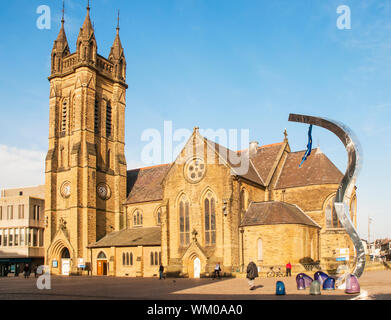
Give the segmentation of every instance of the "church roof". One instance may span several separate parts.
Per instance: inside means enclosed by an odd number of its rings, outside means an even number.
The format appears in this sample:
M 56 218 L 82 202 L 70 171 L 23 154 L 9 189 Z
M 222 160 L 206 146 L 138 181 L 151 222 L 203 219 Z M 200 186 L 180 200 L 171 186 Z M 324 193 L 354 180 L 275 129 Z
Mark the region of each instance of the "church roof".
M 129 170 L 127 173 L 127 191 L 128 197 L 125 204 L 130 204 L 142 202 L 161 200 L 163 196 L 163 191 L 161 183 L 164 177 L 170 166 L 170 164 L 165 164 L 156 166 L 143 168 L 139 169 Z
M 99 248 L 117 246 L 117 247 L 124 246 L 128 247 L 133 246 L 161 246 L 161 227 L 140 227 L 136 228 L 124 229 L 119 231 L 115 231 L 108 234 L 104 237 L 98 241 L 90 245 L 89 248 Z
M 312 185 L 329 184 L 339 184 L 343 178 L 343 174 L 339 170 L 328 158 L 324 153 L 320 152 L 320 149 L 313 149 L 310 155 L 300 168 L 299 166 L 306 151 L 293 152 L 289 153 L 284 165 L 281 173 L 276 185 L 276 189 L 280 189 Z
M 315 222 L 301 210 L 298 206 L 284 202 L 274 201 L 267 202 L 251 202 L 245 214 L 241 223 L 241 226 L 269 225 L 282 224 L 298 224 L 311 226 L 320 228 L 320 226 Z
M 282 151 L 285 147 L 285 142 L 280 142 L 282 143 L 278 143 L 262 146 L 257 148 L 256 154 L 251 157 L 251 159 L 256 169 L 261 177 L 266 182 L 272 170 L 278 162 L 279 158 L 278 156 Z

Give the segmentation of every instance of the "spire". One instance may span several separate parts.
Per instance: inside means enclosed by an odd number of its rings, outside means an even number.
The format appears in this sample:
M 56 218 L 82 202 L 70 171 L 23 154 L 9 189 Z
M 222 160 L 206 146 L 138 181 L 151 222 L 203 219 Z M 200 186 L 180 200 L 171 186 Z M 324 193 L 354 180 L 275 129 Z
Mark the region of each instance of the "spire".
M 64 26 L 65 20 L 64 18 L 65 14 L 65 7 L 64 0 L 63 0 L 62 15 L 61 23 L 61 27 L 57 38 L 54 44 L 53 50 L 57 51 L 59 53 L 64 53 L 65 50 L 66 52 L 66 48 L 69 52 L 69 48 L 66 35 Z
M 117 25 L 116 30 L 116 34 L 114 42 L 109 55 L 109 59 L 112 60 L 119 60 L 122 58 L 124 58 L 124 52 L 120 38 L 119 33 L 120 28 L 119 25 L 120 17 L 120 13 L 118 9 Z
M 90 7 L 89 2 L 88 0 L 87 9 L 87 13 L 83 24 L 79 34 L 79 38 L 81 36 L 85 39 L 89 40 L 94 33 L 94 29 L 90 18 Z

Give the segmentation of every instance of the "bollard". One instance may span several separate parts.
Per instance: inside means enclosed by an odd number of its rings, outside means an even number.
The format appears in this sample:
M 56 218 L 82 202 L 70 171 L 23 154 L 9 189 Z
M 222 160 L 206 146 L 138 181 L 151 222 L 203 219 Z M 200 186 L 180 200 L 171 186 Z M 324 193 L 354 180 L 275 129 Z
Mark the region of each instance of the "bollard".
M 357 277 L 352 274 L 349 274 L 346 279 L 346 286 L 345 293 L 352 294 L 360 293 L 360 288 Z
M 281 281 L 277 281 L 276 284 L 276 295 L 284 295 L 286 294 L 285 290 L 285 286 L 283 282 Z
M 311 284 L 310 289 L 310 294 L 313 295 L 320 295 L 321 293 L 320 286 L 320 282 L 318 280 L 314 280 Z
M 318 280 L 322 286 L 323 284 L 323 283 L 329 276 L 325 273 L 321 271 L 316 271 L 318 272 L 315 272 L 314 276 L 314 280 Z
M 335 279 L 331 277 L 328 277 L 323 283 L 323 290 L 335 290 Z

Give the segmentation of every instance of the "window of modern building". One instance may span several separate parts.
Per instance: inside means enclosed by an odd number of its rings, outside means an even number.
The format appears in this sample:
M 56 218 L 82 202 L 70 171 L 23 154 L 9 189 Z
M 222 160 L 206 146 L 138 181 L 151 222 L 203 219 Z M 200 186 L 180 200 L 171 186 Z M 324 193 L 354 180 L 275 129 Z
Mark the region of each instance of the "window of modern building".
M 14 240 L 14 245 L 17 246 L 19 245 L 19 229 L 15 229 Z
M 7 219 L 9 220 L 13 219 L 13 206 L 11 205 L 9 206 L 7 206 Z
M 8 229 L 4 229 L 3 232 L 4 230 L 3 245 L 4 246 L 8 246 Z
M 18 219 L 24 219 L 24 205 L 22 204 L 18 206 Z
M 179 208 L 180 236 L 180 242 L 181 246 L 188 245 L 190 241 L 190 236 L 189 215 L 189 203 L 187 199 L 183 196 L 179 204 Z
M 205 227 L 205 244 L 208 245 L 215 245 L 216 241 L 216 226 L 215 205 L 215 200 L 211 192 L 208 192 L 208 193 L 204 201 Z
M 14 241 L 13 243 L 14 237 L 14 229 L 9 229 L 9 239 L 8 246 L 10 246 L 10 247 L 14 245 Z
M 38 239 L 37 235 L 38 231 L 36 228 L 31 229 L 33 230 L 33 247 L 37 247 L 38 245 Z
M 44 245 L 44 229 L 39 229 L 39 247 L 43 247 Z
M 31 244 L 32 238 L 32 234 L 31 236 L 32 229 L 28 228 L 26 230 L 26 246 L 31 246 L 32 242 Z
M 24 246 L 25 244 L 25 230 L 23 227 L 20 231 L 20 246 Z

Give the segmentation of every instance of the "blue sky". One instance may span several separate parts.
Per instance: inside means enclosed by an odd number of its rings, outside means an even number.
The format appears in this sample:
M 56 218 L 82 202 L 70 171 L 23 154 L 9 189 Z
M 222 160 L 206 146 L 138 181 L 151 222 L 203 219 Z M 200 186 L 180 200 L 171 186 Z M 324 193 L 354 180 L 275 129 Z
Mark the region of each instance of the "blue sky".
M 336 119 L 346 124 L 355 132 L 361 143 L 363 152 L 363 167 L 358 178 L 358 227 L 361 237 L 367 238 L 368 214 L 374 219 L 371 228 L 376 237 L 391 237 L 391 219 L 388 205 L 391 150 L 391 1 L 374 0 L 356 1 L 338 0 L 278 0 L 272 1 L 252 0 L 91 0 L 91 16 L 94 23 L 99 54 L 107 57 L 115 35 L 117 9 L 121 10 L 121 39 L 125 50 L 127 65 L 126 154 L 129 167 L 143 166 L 140 155 L 146 143 L 140 140 L 142 132 L 149 127 L 162 131 L 164 121 L 172 121 L 174 129 L 198 127 L 216 129 L 250 129 L 250 140 L 258 140 L 262 145 L 282 141 L 284 128 L 288 131 L 291 148 L 295 151 L 305 149 L 307 142 L 307 126 L 287 122 L 289 113 L 302 113 Z M 17 0 L 3 5 L 0 14 L 0 97 L 0 188 L 44 183 L 43 160 L 47 149 L 50 52 L 60 26 L 62 1 L 58 0 Z M 313 127 L 314 146 L 318 145 L 344 173 L 347 159 L 343 144 L 327 130 Z M 86 1 L 66 0 L 65 29 L 72 52 L 86 13 Z M 351 30 L 341 30 L 336 27 L 337 9 L 341 5 L 348 5 L 351 10 Z M 39 16 L 36 12 L 39 5 L 48 5 L 51 10 L 51 30 L 39 30 L 35 24 Z

